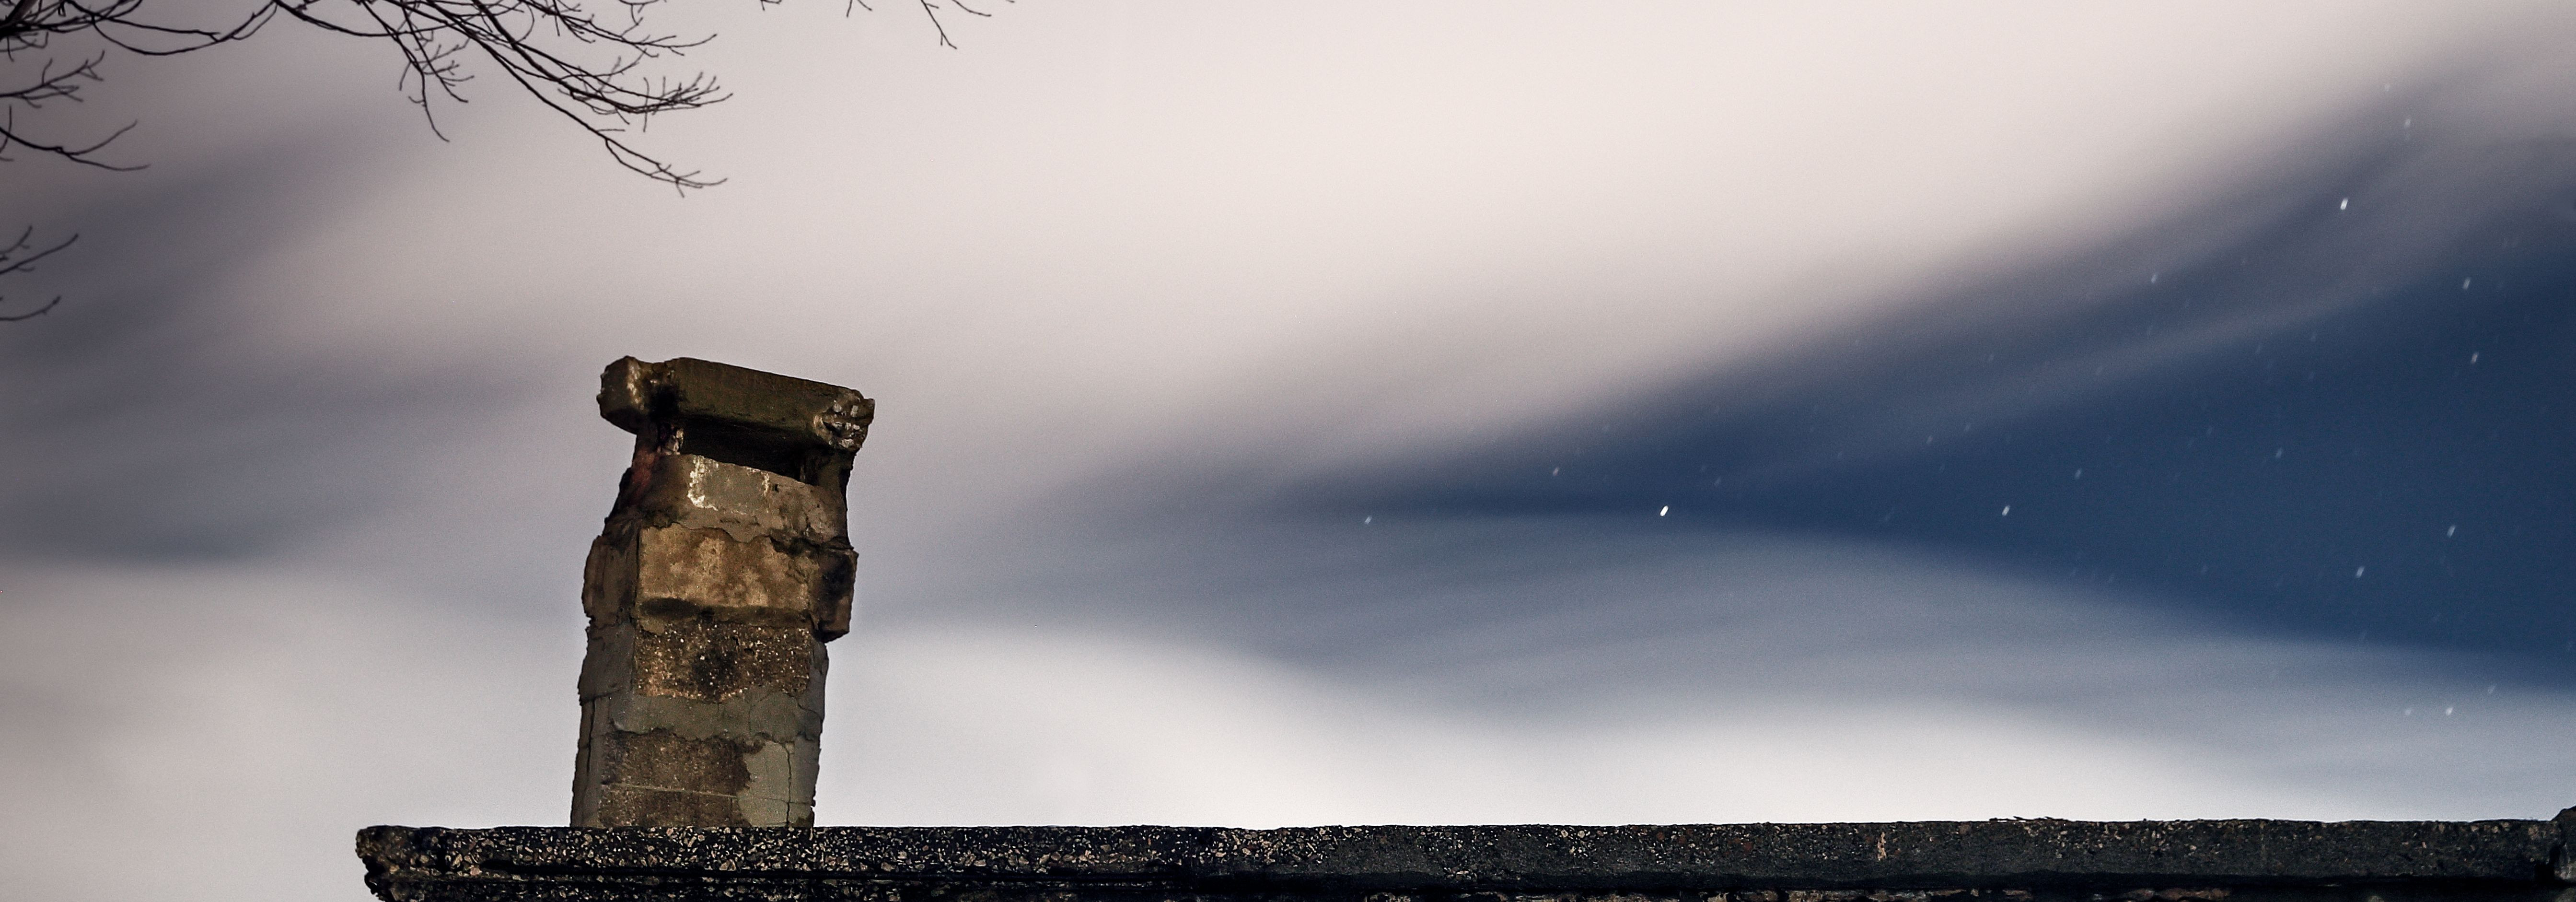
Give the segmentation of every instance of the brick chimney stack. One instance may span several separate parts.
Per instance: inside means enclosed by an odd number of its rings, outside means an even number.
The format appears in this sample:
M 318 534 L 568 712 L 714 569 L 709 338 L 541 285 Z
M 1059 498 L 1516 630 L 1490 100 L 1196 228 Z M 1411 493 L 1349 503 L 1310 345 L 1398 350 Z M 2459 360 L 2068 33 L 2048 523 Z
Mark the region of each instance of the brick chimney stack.
M 827 658 L 823 644 L 848 632 L 856 555 L 847 539 L 846 486 L 852 461 L 872 419 L 873 401 L 850 389 L 694 359 L 647 363 L 629 357 L 607 367 L 598 400 L 603 418 L 636 435 L 634 458 L 585 567 L 582 602 L 589 619 L 588 645 L 579 685 L 582 719 L 572 809 L 573 826 L 811 826 Z

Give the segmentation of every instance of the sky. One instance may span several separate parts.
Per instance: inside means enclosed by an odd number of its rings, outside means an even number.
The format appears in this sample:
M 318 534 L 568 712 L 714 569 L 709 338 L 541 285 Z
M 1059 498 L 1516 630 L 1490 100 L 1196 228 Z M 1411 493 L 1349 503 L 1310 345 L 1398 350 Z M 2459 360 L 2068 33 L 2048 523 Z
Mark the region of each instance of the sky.
M 707 358 L 859 388 L 880 404 L 852 481 L 858 622 L 834 653 L 818 819 L 825 824 L 1633 823 L 2069 817 L 2544 818 L 2576 801 L 2576 473 L 2576 262 L 2576 13 L 2539 3 L 2025 4 L 1057 4 L 1034 0 L 947 19 L 953 50 L 910 7 L 714 4 L 654 11 L 664 28 L 721 37 L 685 60 L 724 77 L 731 100 L 652 122 L 639 142 L 726 183 L 683 195 L 635 176 L 488 76 L 426 128 L 385 49 L 280 26 L 253 43 L 175 59 L 118 58 L 65 128 L 140 123 L 115 149 L 147 170 L 110 174 L 24 158 L 0 167 L 0 210 L 78 244 L 0 292 L 62 305 L 0 335 L 0 827 L 0 896 L 63 899 L 363 899 L 349 838 L 364 826 L 564 823 L 576 720 L 580 563 L 629 451 L 592 403 L 599 368 L 620 356 Z

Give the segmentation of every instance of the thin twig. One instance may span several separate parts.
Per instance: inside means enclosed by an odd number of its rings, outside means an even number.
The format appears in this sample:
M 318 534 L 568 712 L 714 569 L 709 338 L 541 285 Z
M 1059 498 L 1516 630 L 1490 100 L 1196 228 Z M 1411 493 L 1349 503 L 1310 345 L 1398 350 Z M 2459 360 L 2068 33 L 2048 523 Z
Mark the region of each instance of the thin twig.
M 36 261 L 68 247 L 80 237 L 76 234 L 53 246 L 21 256 L 21 253 L 33 247 L 31 240 L 34 230 L 32 226 L 23 229 L 21 235 L 6 247 L 0 249 L 0 276 L 30 272 Z M 59 304 L 62 298 L 58 295 L 33 311 L 21 314 L 0 315 L 0 322 L 16 322 L 30 319 L 48 312 Z

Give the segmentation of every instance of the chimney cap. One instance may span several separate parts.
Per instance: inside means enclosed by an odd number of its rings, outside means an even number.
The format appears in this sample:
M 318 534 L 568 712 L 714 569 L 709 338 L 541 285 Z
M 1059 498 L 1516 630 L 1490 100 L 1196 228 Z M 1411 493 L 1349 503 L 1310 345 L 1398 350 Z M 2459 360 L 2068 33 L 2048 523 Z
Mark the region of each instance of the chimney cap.
M 804 451 L 849 454 L 860 448 L 873 417 L 874 402 L 853 389 L 683 356 L 655 364 L 629 356 L 610 364 L 603 373 L 598 401 L 603 419 L 640 436 L 675 428 L 720 431 Z

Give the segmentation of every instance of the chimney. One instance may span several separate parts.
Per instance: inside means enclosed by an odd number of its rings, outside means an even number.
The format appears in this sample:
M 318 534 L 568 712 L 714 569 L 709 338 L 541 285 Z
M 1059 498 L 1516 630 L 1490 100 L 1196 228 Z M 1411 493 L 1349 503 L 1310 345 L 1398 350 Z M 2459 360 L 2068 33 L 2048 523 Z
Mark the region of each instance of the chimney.
M 598 399 L 602 417 L 637 436 L 633 459 L 585 566 L 582 601 L 589 620 L 587 649 L 579 684 L 582 719 L 571 811 L 573 826 L 811 826 L 827 661 L 824 644 L 848 631 L 856 555 L 847 539 L 846 486 L 852 461 L 872 419 L 873 401 L 850 389 L 690 358 L 650 364 L 628 357 L 607 367 Z

